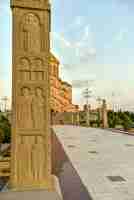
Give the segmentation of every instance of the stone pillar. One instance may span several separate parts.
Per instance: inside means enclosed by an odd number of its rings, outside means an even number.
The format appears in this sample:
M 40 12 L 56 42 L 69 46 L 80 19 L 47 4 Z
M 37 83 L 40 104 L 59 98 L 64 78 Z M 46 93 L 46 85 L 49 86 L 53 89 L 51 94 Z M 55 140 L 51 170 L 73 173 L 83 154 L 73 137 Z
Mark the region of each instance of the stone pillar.
M 103 100 L 102 105 L 102 127 L 104 128 L 108 128 L 108 122 L 107 111 L 107 107 L 106 100 Z
M 71 116 L 71 124 L 74 125 L 74 113 L 72 111 Z
M 49 72 L 50 41 L 50 5 L 48 0 L 11 0 L 11 4 L 13 19 L 13 70 L 12 77 L 13 81 L 12 86 L 12 107 L 13 111 L 12 126 L 12 141 L 11 164 L 11 186 L 14 190 L 41 189 L 46 189 L 50 190 L 53 189 L 53 179 L 51 175 L 51 155 L 50 112 L 50 95 Z
M 97 126 L 98 125 L 99 128 L 101 123 L 101 119 L 100 112 L 101 114 L 100 109 L 98 106 L 97 110 L 98 116 L 98 120 L 97 118 L 98 122 Z
M 85 109 L 86 113 L 86 126 L 89 127 L 90 127 L 90 114 L 91 106 L 90 105 L 86 105 Z
M 76 117 L 77 125 L 80 125 L 80 112 L 78 110 L 76 113 Z

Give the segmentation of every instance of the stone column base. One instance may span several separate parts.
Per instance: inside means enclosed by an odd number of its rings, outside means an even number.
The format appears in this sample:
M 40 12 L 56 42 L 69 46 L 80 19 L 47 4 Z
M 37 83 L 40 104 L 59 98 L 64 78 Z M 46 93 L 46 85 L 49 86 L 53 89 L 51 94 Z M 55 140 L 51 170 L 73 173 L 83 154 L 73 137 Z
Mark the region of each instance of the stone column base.
M 8 190 L 8 185 L 6 188 L 3 192 L 0 192 L 0 200 L 45 200 L 63 200 L 62 194 L 59 182 L 57 177 L 56 176 L 52 176 L 53 187 L 49 187 L 47 186 L 44 190 L 43 186 L 38 187 L 38 190 L 37 187 L 28 187 L 21 189 L 18 186 L 16 189 L 12 190 Z
M 51 191 L 55 191 L 55 179 L 53 175 L 49 176 L 51 177 L 45 179 L 44 183 L 39 183 L 37 182 L 36 184 L 32 183 L 29 185 L 29 184 L 22 186 L 24 185 L 17 185 L 11 182 L 11 184 L 9 181 L 9 189 L 12 191 L 22 191 L 37 190 L 44 190 Z
M 45 200 L 43 199 L 48 200 L 61 200 L 61 199 L 57 193 L 56 192 L 52 192 L 43 190 L 38 190 L 34 191 L 29 191 L 13 192 L 1 192 L 0 195 L 0 199 L 3 200 Z

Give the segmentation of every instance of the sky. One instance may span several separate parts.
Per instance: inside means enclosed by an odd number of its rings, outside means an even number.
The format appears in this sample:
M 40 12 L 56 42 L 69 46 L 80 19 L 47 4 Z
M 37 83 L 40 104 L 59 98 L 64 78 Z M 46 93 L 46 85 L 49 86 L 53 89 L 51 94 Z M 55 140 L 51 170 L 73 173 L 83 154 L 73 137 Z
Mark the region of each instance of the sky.
M 92 91 L 92 97 L 89 102 L 93 105 L 95 105 L 97 97 L 106 98 L 109 104 L 123 108 L 134 110 L 134 28 L 133 24 L 134 20 L 134 0 L 78 0 L 80 1 L 72 0 L 51 0 L 52 8 L 52 18 L 51 41 L 51 49 L 60 61 L 60 76 L 66 81 L 73 83 L 73 103 L 81 105 L 85 103 L 82 93 L 83 90 L 86 85 L 82 88 L 77 86 L 76 82 L 81 84 L 85 80 L 89 80 L 89 86 Z M 11 27 L 11 14 L 9 4 L 9 0 L 0 0 L 0 96 L 6 96 L 11 97 L 11 39 L 12 30 Z

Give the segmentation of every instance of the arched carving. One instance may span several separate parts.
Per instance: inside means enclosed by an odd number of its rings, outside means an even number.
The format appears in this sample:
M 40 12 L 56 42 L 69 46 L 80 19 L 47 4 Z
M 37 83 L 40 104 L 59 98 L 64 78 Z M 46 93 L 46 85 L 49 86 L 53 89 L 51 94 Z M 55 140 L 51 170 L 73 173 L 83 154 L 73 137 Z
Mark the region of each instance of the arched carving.
M 41 81 L 45 80 L 45 73 L 44 62 L 41 58 L 37 58 L 33 59 L 33 60 L 32 64 L 29 59 L 25 57 L 23 57 L 19 59 L 18 68 L 18 80 L 21 81 Z
M 44 70 L 44 61 L 43 60 L 39 58 L 35 58 L 33 61 L 32 69 L 31 78 L 34 82 L 34 80 L 39 81 L 43 81 L 44 79 L 45 74 L 43 73 L 45 73 Z
M 20 136 L 19 147 L 19 152 L 21 156 L 21 158 L 18 163 L 18 178 L 20 183 L 22 183 L 24 181 L 28 183 L 32 181 L 40 181 L 45 178 L 45 172 L 46 156 L 44 152 L 45 152 L 46 147 L 45 145 L 43 136 Z M 25 159 L 25 163 L 24 161 Z
M 43 93 L 43 89 L 39 87 L 38 87 L 36 88 L 35 89 L 35 93 L 34 97 L 32 101 L 32 108 L 33 118 L 34 124 L 34 128 L 38 129 L 42 129 L 44 128 L 45 116 L 45 98 Z
M 25 190 L 31 188 L 38 188 L 53 189 L 53 181 L 51 177 L 51 173 L 49 169 L 51 168 L 51 162 L 49 157 L 51 145 L 50 146 L 49 127 L 49 109 L 47 109 L 48 97 L 47 90 L 49 86 L 48 67 L 49 59 L 48 59 L 50 47 L 49 46 L 50 41 L 49 36 L 49 32 L 47 24 L 47 16 L 50 8 L 47 4 L 47 0 L 12 0 L 13 22 L 13 48 L 14 52 L 13 61 L 13 110 L 13 144 L 12 159 L 15 164 L 12 166 L 11 173 L 12 178 L 11 183 L 12 187 L 16 190 L 20 189 Z
M 30 63 L 29 59 L 25 58 L 27 57 L 22 57 L 21 59 L 20 57 L 18 68 L 19 78 L 18 76 L 19 80 L 24 81 L 29 81 L 30 79 Z
M 18 110 L 17 116 L 18 126 L 19 128 L 34 129 L 43 130 L 45 121 L 45 98 L 43 89 L 39 87 L 36 87 L 34 90 L 34 94 L 32 94 L 31 89 L 27 87 L 22 87 L 20 90 L 20 94 L 18 100 L 18 106 L 17 110 Z
M 42 59 L 38 58 L 35 59 L 35 64 L 38 71 L 42 71 L 44 66 L 44 63 Z
M 21 32 L 22 48 L 23 50 L 29 52 L 33 52 L 37 53 L 40 52 L 41 48 L 41 27 L 39 17 L 37 16 L 33 13 L 30 13 L 26 14 L 23 18 L 21 25 Z
M 29 129 L 33 127 L 33 122 L 31 110 L 32 102 L 32 97 L 30 88 L 26 87 L 22 87 L 20 91 L 20 95 L 18 99 L 17 112 L 18 112 L 17 115 L 18 127 L 21 128 Z
M 23 57 L 19 59 L 21 60 L 19 62 L 20 66 L 20 69 L 23 70 L 29 70 L 30 68 L 30 63 L 28 58 L 24 57 Z
M 23 158 L 18 163 L 18 181 L 22 183 L 24 179 L 27 183 L 32 180 L 33 181 L 41 181 L 45 176 L 45 166 L 46 158 L 44 154 L 45 149 L 46 147 L 44 141 L 44 137 L 40 135 L 38 135 L 38 131 L 43 131 L 45 123 L 45 100 L 44 91 L 42 88 L 38 87 L 30 89 L 31 88 L 23 86 L 22 88 L 21 86 L 18 102 L 18 107 L 17 111 L 18 111 L 17 117 L 18 123 L 17 123 L 19 128 L 22 129 L 36 129 L 37 133 L 36 131 L 32 136 L 26 135 L 20 135 L 19 144 L 19 150 L 21 157 L 22 158 L 24 157 L 25 162 L 23 162 Z

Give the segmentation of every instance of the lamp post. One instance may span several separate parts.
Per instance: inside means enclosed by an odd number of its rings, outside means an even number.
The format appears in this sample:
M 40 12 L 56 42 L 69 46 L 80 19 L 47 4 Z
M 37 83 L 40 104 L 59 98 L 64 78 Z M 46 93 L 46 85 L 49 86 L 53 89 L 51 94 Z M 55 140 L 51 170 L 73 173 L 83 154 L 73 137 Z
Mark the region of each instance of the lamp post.
M 107 104 L 105 99 L 103 99 L 102 104 L 102 124 L 103 128 L 108 128 L 108 122 L 107 109 Z
M 92 91 L 88 88 L 86 88 L 83 93 L 84 97 L 86 100 L 86 124 L 88 128 L 90 125 L 90 109 L 89 100 L 91 97 L 91 95 Z
M 72 111 L 71 116 L 72 125 L 74 125 L 74 113 Z
M 101 106 L 102 100 L 99 96 L 96 100 L 97 100 L 98 104 L 98 126 L 100 127 L 101 126 L 102 114 L 102 110 Z
M 1 98 L 1 99 L 3 103 L 3 111 L 6 112 L 7 110 L 8 97 L 4 96 L 6 97 Z

